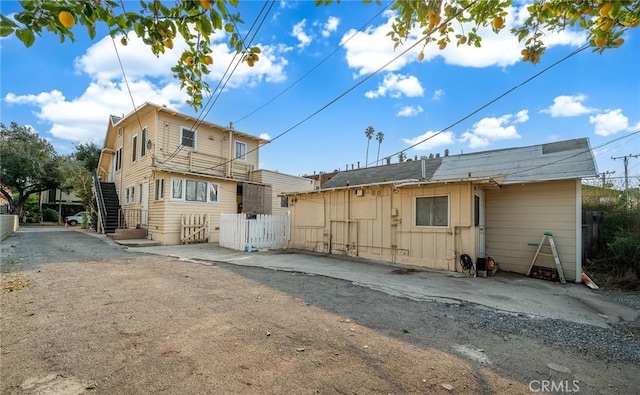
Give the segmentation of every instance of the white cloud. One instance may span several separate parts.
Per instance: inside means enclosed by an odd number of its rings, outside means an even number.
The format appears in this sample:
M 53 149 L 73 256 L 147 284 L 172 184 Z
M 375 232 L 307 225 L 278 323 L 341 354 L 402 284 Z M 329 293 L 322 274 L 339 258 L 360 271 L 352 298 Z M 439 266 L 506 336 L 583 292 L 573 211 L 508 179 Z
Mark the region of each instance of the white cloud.
M 291 35 L 296 38 L 299 42 L 297 46 L 300 50 L 306 47 L 311 43 L 312 39 L 304 30 L 306 23 L 306 19 L 304 19 L 293 26 Z
M 468 143 L 469 147 L 475 148 L 488 146 L 493 141 L 508 139 L 516 139 L 521 138 L 514 125 L 509 125 L 509 121 L 515 116 L 511 114 L 507 114 L 497 118 L 493 117 L 484 118 L 474 124 L 471 130 L 463 133 L 459 141 Z M 522 111 L 516 114 L 514 123 L 520 122 L 523 116 L 518 116 Z
M 441 89 L 436 89 L 438 90 L 434 91 L 432 98 L 432 100 L 437 101 L 439 101 L 445 93 L 445 91 Z
M 398 98 L 402 96 L 413 97 L 419 97 L 423 95 L 424 91 L 419 80 L 414 75 L 405 75 L 389 73 L 385 75 L 385 77 L 376 90 L 367 91 L 364 96 L 371 99 L 387 96 L 387 92 L 391 97 Z
M 620 109 L 613 110 L 609 110 L 606 112 L 589 117 L 589 122 L 594 125 L 594 131 L 596 135 L 607 136 L 615 134 L 622 131 L 631 131 L 636 129 L 640 124 L 632 126 L 629 125 L 629 121 L 627 117 L 623 115 Z
M 324 38 L 329 37 L 332 33 L 336 31 L 339 25 L 340 21 L 340 19 L 336 17 L 332 16 L 330 16 L 327 21 L 323 26 L 322 35 Z
M 515 119 L 514 123 L 523 123 L 529 120 L 528 110 L 524 109 L 515 114 Z
M 4 97 L 5 103 L 19 105 L 30 105 L 38 109 L 33 113 L 41 122 L 51 124 L 49 134 L 57 138 L 75 142 L 84 141 L 92 141 L 101 142 L 104 137 L 109 114 L 128 114 L 134 109 L 115 54 L 111 38 L 106 36 L 88 48 L 84 54 L 75 60 L 76 72 L 86 74 L 93 80 L 80 96 L 68 99 L 59 91 L 42 92 L 38 94 L 19 95 L 9 92 Z M 164 104 L 179 111 L 184 106 L 187 96 L 173 77 L 170 68 L 179 58 L 183 44 L 177 37 L 172 50 L 156 58 L 134 33 L 130 33 L 128 45 L 124 47 L 117 39 L 118 52 L 122 61 L 134 102 L 138 106 L 147 101 L 159 104 Z M 259 62 L 252 69 L 245 64 L 240 65 L 227 85 L 226 90 L 242 86 L 253 86 L 264 81 L 269 82 L 279 82 L 285 79 L 284 68 L 288 61 L 281 55 L 291 49 L 287 47 L 261 45 L 262 51 Z M 224 34 L 217 34 L 212 37 L 211 49 L 214 62 L 206 79 L 215 87 L 214 82 L 220 80 L 235 53 L 226 43 L 217 42 L 225 40 Z
M 271 138 L 269 134 L 265 132 L 259 135 L 259 138 L 266 140 L 271 140 Z
M 400 109 L 396 115 L 400 117 L 413 117 L 423 112 L 423 108 L 421 106 L 417 105 L 418 106 L 405 106 Z
M 521 51 L 523 46 L 509 30 L 522 23 L 526 10 L 526 5 L 522 4 L 517 7 L 507 7 L 509 14 L 505 20 L 505 28 L 501 30 L 499 34 L 495 34 L 490 27 L 478 28 L 478 34 L 482 36 L 482 48 L 477 48 L 472 45 L 464 45 L 456 46 L 456 40 L 455 35 L 462 32 L 461 27 L 454 24 L 454 32 L 450 33 L 451 43 L 442 51 L 438 49 L 436 43 L 429 43 L 424 50 L 424 61 L 429 61 L 438 56 L 442 57 L 447 64 L 469 67 L 511 66 L 521 61 Z M 342 39 L 346 52 L 346 59 L 349 67 L 357 70 L 356 76 L 362 76 L 375 71 L 417 41 L 422 35 L 418 28 L 410 32 L 406 43 L 393 50 L 393 41 L 386 35 L 390 31 L 395 14 L 388 10 L 384 15 L 388 18 L 383 24 L 376 26 L 371 26 L 348 41 L 349 37 L 354 34 L 355 30 L 347 31 Z M 544 37 L 545 43 L 549 48 L 560 45 L 581 46 L 586 40 L 586 36 L 583 32 L 566 31 L 558 33 L 546 32 Z M 419 45 L 410 52 L 396 60 L 387 67 L 386 71 L 398 71 L 411 62 L 417 62 L 417 56 L 423 46 Z M 472 25 L 463 25 L 465 33 L 471 30 Z
M 587 96 L 581 94 L 572 96 L 562 95 L 554 98 L 553 104 L 547 108 L 540 111 L 542 113 L 547 113 L 554 117 L 570 117 L 577 116 L 593 112 L 595 109 L 586 107 L 583 103 L 587 98 Z
M 412 148 L 419 151 L 429 150 L 436 147 L 455 144 L 455 134 L 451 131 L 445 131 L 441 133 L 432 131 L 428 131 L 423 134 L 410 139 L 402 139 L 403 142 L 411 146 L 419 144 Z

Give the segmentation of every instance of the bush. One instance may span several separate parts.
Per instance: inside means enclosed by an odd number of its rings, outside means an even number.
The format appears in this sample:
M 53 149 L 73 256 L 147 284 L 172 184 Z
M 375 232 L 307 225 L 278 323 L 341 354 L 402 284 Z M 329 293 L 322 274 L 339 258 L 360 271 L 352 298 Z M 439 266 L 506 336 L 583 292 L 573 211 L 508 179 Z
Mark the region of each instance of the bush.
M 44 210 L 43 208 L 42 215 L 43 221 L 50 222 L 58 222 L 59 218 L 58 212 L 54 210 L 49 208 L 45 208 Z

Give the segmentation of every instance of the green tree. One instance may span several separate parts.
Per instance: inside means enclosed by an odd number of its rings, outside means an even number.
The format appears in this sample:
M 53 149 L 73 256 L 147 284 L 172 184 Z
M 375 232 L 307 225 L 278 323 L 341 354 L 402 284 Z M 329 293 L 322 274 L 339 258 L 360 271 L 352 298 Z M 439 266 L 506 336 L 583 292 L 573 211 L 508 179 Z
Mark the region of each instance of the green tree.
M 407 158 L 406 152 L 402 151 L 398 154 L 398 159 L 401 163 L 405 161 Z
M 372 126 L 368 126 L 365 131 L 365 135 L 367 139 L 367 147 L 365 163 L 365 167 L 369 166 L 368 165 L 368 158 L 369 148 L 370 142 L 375 132 L 374 128 Z
M 243 55 L 243 60 L 251 67 L 259 58 L 260 48 L 247 47 L 238 33 L 237 25 L 242 22 L 241 16 L 230 9 L 237 8 L 239 0 L 175 0 L 172 4 L 159 0 L 141 0 L 137 3 L 108 0 L 32 0 L 21 2 L 22 10 L 11 18 L 0 14 L 0 37 L 14 35 L 27 46 L 31 46 L 38 35 L 45 31 L 58 35 L 63 42 L 67 39 L 74 40 L 73 26 L 77 24 L 85 26 L 91 39 L 95 37 L 97 27 L 105 25 L 112 37 L 122 36 L 121 43 L 126 46 L 128 33 L 133 32 L 158 56 L 173 48 L 173 39 L 180 34 L 188 46 L 172 70 L 190 97 L 188 102 L 196 111 L 202 107 L 203 94 L 211 93 L 209 87 L 203 78 L 212 62 L 210 44 L 210 36 L 222 28 L 227 32 L 230 46 Z M 605 1 L 597 0 L 570 1 L 566 0 L 535 0 L 527 8 L 524 23 L 510 30 L 523 44 L 523 61 L 537 63 L 546 50 L 545 39 L 549 32 L 558 32 L 573 26 L 587 32 L 589 46 L 598 52 L 621 46 L 624 41 L 621 36 L 628 29 L 640 25 L 640 0 Z M 433 43 L 443 50 L 453 39 L 458 45 L 481 46 L 483 27 L 489 27 L 496 33 L 505 28 L 505 19 L 513 9 L 511 0 L 395 0 L 392 7 L 396 14 L 389 35 L 396 47 L 409 38 L 409 33 L 418 28 L 426 45 Z M 453 36 L 454 24 L 466 30 Z M 316 0 L 316 5 L 333 3 L 333 0 Z M 421 51 L 419 59 L 425 57 Z
M 64 180 L 61 186 L 64 189 L 72 190 L 85 207 L 93 214 L 97 212 L 97 205 L 93 191 L 93 183 L 92 172 L 97 168 L 101 150 L 99 147 L 92 142 L 86 142 L 76 145 L 75 152 L 65 158 L 61 170 Z M 91 223 L 96 224 L 95 217 Z
M 379 161 L 379 157 L 381 145 L 384 139 L 384 133 L 382 132 L 378 132 L 376 136 L 376 139 L 378 142 L 379 143 L 377 157 L 376 164 L 377 166 Z
M 25 220 L 24 205 L 30 195 L 60 186 L 60 159 L 49 142 L 27 127 L 12 122 L 8 128 L 0 122 L 0 192 L 9 203 L 11 212 L 19 215 L 21 221 Z

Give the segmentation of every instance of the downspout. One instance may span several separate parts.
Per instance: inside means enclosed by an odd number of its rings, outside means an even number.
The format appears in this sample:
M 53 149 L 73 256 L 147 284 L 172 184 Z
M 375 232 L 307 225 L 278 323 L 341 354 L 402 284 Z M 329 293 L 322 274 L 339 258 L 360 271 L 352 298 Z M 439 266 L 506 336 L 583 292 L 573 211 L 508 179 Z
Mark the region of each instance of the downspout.
M 582 283 L 581 277 L 582 271 L 582 254 L 583 250 L 582 235 L 582 196 L 581 179 L 577 179 L 576 182 L 576 262 L 575 266 L 576 270 L 576 276 L 575 283 Z
M 229 132 L 229 159 L 227 163 L 227 176 L 228 178 L 232 178 L 233 161 L 235 156 L 233 150 L 234 139 L 233 138 L 233 133 L 230 129 Z

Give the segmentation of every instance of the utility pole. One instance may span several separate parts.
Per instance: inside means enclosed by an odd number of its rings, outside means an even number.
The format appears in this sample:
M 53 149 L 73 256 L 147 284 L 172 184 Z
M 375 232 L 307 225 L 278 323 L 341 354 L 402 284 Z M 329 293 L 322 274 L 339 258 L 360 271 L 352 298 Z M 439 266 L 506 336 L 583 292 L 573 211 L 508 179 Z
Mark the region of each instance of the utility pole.
M 602 186 L 603 190 L 605 188 L 606 180 L 606 176 L 610 174 L 615 174 L 615 171 L 606 171 L 601 173 L 600 173 L 602 180 Z
M 628 155 L 616 157 L 611 157 L 612 160 L 623 159 L 625 176 L 624 174 L 625 180 L 625 191 L 629 190 L 628 189 L 628 166 L 629 158 L 636 158 L 640 157 L 640 154 L 636 154 L 634 155 L 630 154 Z

